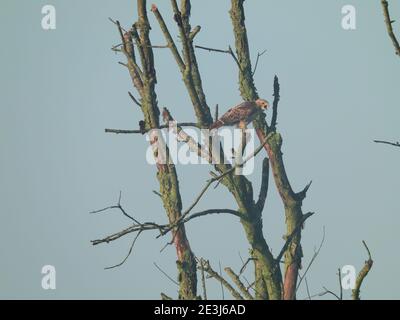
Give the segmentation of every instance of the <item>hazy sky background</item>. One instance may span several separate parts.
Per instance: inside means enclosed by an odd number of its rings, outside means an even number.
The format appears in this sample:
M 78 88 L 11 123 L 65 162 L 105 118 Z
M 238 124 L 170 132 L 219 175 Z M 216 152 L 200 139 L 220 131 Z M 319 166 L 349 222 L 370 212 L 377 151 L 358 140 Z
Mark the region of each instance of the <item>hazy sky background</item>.
M 136 20 L 136 0 L 112 1 L 98 0 L 42 1 L 2 0 L 0 4 L 1 37 L 0 66 L 1 107 L 0 112 L 0 197 L 2 221 L 0 225 L 0 298 L 125 298 L 158 298 L 161 291 L 176 298 L 177 287 L 153 266 L 154 261 L 175 279 L 176 273 L 174 247 L 158 252 L 170 238 L 155 239 L 156 232 L 142 235 L 127 263 L 118 269 L 106 270 L 102 268 L 121 262 L 133 240 L 132 235 L 110 244 L 92 247 L 90 241 L 127 227 L 131 223 L 118 212 L 90 216 L 89 211 L 115 204 L 121 189 L 123 206 L 139 220 L 166 222 L 161 200 L 151 192 L 159 189 L 154 168 L 145 162 L 146 141 L 142 136 L 104 134 L 104 128 L 136 128 L 141 116 L 140 110 L 129 99 L 127 91 L 132 89 L 127 71 L 116 62 L 124 60 L 109 49 L 119 42 L 118 31 L 106 18 L 114 17 L 127 27 Z M 398 277 L 394 277 L 400 267 L 399 247 L 400 207 L 398 199 L 400 153 L 396 148 L 372 143 L 375 138 L 394 140 L 399 138 L 399 104 L 400 62 L 386 33 L 379 1 L 249 0 L 245 2 L 247 27 L 253 58 L 259 51 L 268 50 L 260 62 L 255 79 L 260 95 L 271 100 L 273 76 L 278 74 L 281 84 L 281 100 L 279 112 L 279 128 L 284 140 L 283 151 L 287 171 L 293 187 L 298 191 L 311 179 L 313 184 L 303 205 L 304 212 L 315 211 L 316 215 L 307 221 L 303 234 L 304 266 L 308 264 L 326 229 L 326 239 L 320 254 L 307 276 L 311 294 L 322 292 L 322 285 L 338 292 L 337 268 L 349 264 L 360 270 L 367 256 L 361 242 L 366 239 L 376 264 L 362 287 L 362 298 L 400 298 Z M 232 216 L 213 216 L 190 222 L 186 229 L 195 255 L 208 258 L 216 269 L 220 263 L 239 271 L 241 264 L 239 256 L 248 257 L 248 247 L 241 225 Z M 240 101 L 235 64 L 228 56 L 197 51 L 209 106 L 219 103 L 221 112 Z M 201 24 L 202 30 L 196 38 L 196 44 L 222 48 L 234 44 L 229 14 L 230 1 L 192 0 L 192 25 Z M 158 81 L 156 89 L 160 106 L 168 106 L 179 121 L 194 120 L 193 110 L 170 51 L 162 49 L 155 52 Z M 274 253 L 278 253 L 284 242 L 282 236 L 285 232 L 282 205 L 271 179 L 264 219 L 264 234 Z M 209 166 L 178 166 L 184 209 L 190 204 L 208 177 Z M 204 196 L 197 209 L 236 207 L 232 196 L 222 186 Z M 341 26 L 341 7 L 348 3 L 357 8 L 357 31 L 344 31 Z M 57 12 L 57 30 L 45 31 L 41 28 L 41 7 L 46 4 L 55 5 Z M 41 267 L 47 264 L 54 265 L 57 272 L 57 289 L 45 291 L 41 287 Z M 177 32 L 168 1 L 155 0 L 176 39 Z M 151 37 L 154 44 L 165 44 L 153 16 L 149 14 L 152 27 Z M 212 280 L 207 281 L 211 297 L 220 298 L 219 284 Z M 258 195 L 261 155 L 257 160 L 257 169 L 251 177 Z M 390 1 L 393 18 L 400 21 L 400 2 Z M 298 298 L 307 296 L 302 286 Z M 399 23 L 395 27 L 400 37 Z

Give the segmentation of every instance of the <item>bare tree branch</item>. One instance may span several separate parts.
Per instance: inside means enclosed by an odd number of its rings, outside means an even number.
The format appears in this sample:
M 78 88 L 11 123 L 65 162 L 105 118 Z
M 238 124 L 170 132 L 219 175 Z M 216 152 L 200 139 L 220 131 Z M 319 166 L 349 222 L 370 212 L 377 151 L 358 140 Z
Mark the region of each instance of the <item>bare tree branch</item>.
M 171 277 L 154 262 L 153 261 L 153 265 L 167 278 L 172 282 L 178 286 L 179 286 L 179 283 L 177 282 Z
M 342 283 L 341 270 L 342 269 L 338 268 L 338 278 L 339 282 L 340 294 L 339 296 L 340 300 L 343 300 L 343 290 Z
M 374 140 L 375 143 L 377 143 L 391 145 L 396 147 L 400 147 L 400 142 L 391 142 L 380 140 Z
M 106 133 L 123 134 L 143 134 L 148 132 L 152 130 L 151 128 L 143 130 L 139 129 L 116 129 L 106 128 L 105 131 Z M 191 122 L 183 122 L 181 123 L 177 123 L 178 128 L 179 127 L 189 127 L 200 128 L 198 124 Z M 164 125 L 160 125 L 158 129 L 164 129 L 169 128 L 168 124 Z
M 230 45 L 227 50 L 219 49 L 212 48 L 198 45 L 197 45 L 194 47 L 200 49 L 205 50 L 211 52 L 213 52 L 229 54 L 233 59 L 237 65 L 239 69 L 241 68 L 238 59 L 234 53 Z
M 123 29 L 121 26 L 119 21 L 115 21 L 121 38 L 122 44 L 122 51 L 126 57 L 128 62 L 125 66 L 127 66 L 129 70 L 132 77 L 133 82 L 135 86 L 139 92 L 143 89 L 143 72 L 137 64 L 133 52 L 133 44 L 131 38 L 132 34 L 128 32 L 123 33 Z
M 244 300 L 244 299 L 237 290 L 232 287 L 222 276 L 212 269 L 208 260 L 200 259 L 204 262 L 202 264 L 198 265 L 198 268 L 203 269 L 210 277 L 214 278 L 222 284 L 232 295 L 235 299 L 240 300 Z
M 278 106 L 280 99 L 280 86 L 278 77 L 275 74 L 274 81 L 274 99 L 273 103 L 272 116 L 270 128 L 271 131 L 276 131 L 277 120 L 278 112 Z
M 171 0 L 172 7 L 174 12 L 174 18 L 178 26 L 178 27 L 183 49 L 183 58 L 179 53 L 170 33 L 158 9 L 155 5 L 152 6 L 152 10 L 169 45 L 183 77 L 183 80 L 193 105 L 198 122 L 203 126 L 208 126 L 212 121 L 212 117 L 208 108 L 202 86 L 201 80 L 193 47 L 193 38 L 200 28 L 196 28 L 191 33 L 189 20 L 190 10 L 190 1 L 182 1 L 182 14 L 180 11 L 175 0 Z
M 237 211 L 229 209 L 209 209 L 203 211 L 197 212 L 190 215 L 186 215 L 182 218 L 173 223 L 167 224 L 158 224 L 154 222 L 137 223 L 119 232 L 113 234 L 101 239 L 91 241 L 93 245 L 97 245 L 103 243 L 108 243 L 116 240 L 128 234 L 136 232 L 147 231 L 159 231 L 159 235 L 155 238 L 159 238 L 165 235 L 172 230 L 179 227 L 193 219 L 213 214 L 218 214 L 225 213 L 233 215 L 243 219 L 242 215 Z M 101 209 L 101 211 L 114 208 L 112 207 Z
M 174 300 L 172 298 L 163 293 L 161 293 L 161 300 Z
M 305 199 L 306 197 L 306 195 L 309 189 L 312 184 L 312 181 L 311 181 L 302 189 L 304 190 L 302 190 L 296 194 L 297 199 L 301 201 Z
M 329 290 L 325 287 L 322 288 L 325 290 L 325 291 L 317 295 L 319 296 L 323 296 L 327 294 L 330 294 L 334 296 L 337 300 L 341 300 L 339 296 L 335 293 L 334 292 Z
M 315 260 L 318 256 L 325 240 L 325 226 L 323 229 L 323 234 L 321 242 L 318 248 L 314 253 L 302 276 L 300 275 L 299 274 L 299 279 L 296 291 L 297 292 L 300 287 L 301 284 L 303 279 L 305 279 L 306 276 L 311 267 Z
M 122 266 L 127 260 L 131 254 L 133 250 L 133 248 L 142 231 L 141 229 L 136 235 L 131 245 L 127 255 L 126 256 L 121 262 L 115 265 L 108 267 L 105 268 L 106 270 L 116 268 Z
M 222 300 L 225 300 L 224 287 L 222 282 L 220 282 L 221 286 Z M 222 279 L 222 272 L 221 261 L 219 261 L 219 274 Z
M 260 57 L 261 57 L 268 51 L 266 50 L 263 51 L 258 53 L 257 56 L 253 72 L 252 73 L 253 77 L 254 76 L 257 70 L 258 65 Z
M 208 300 L 207 295 L 206 283 L 204 267 L 204 261 L 205 260 L 196 258 L 197 263 L 201 265 L 200 272 L 201 270 L 201 277 L 203 293 L 203 298 L 204 300 Z
M 129 97 L 131 98 L 134 103 L 140 107 L 142 107 L 141 103 L 135 98 L 131 92 L 128 92 Z
M 247 259 L 245 263 L 242 258 L 242 262 L 243 264 L 239 272 L 239 276 L 241 276 L 245 270 L 249 262 L 253 261 L 254 259 L 255 258 L 251 258 L 251 257 Z
M 268 192 L 269 180 L 269 160 L 268 158 L 264 158 L 262 166 L 262 177 L 260 190 L 258 199 L 257 204 L 256 204 L 260 211 L 262 211 L 264 207 Z
M 373 264 L 373 260 L 372 260 L 370 251 L 365 241 L 362 241 L 363 244 L 367 252 L 368 256 L 368 260 L 366 260 L 364 266 L 360 271 L 357 277 L 355 287 L 352 291 L 352 296 L 353 300 L 360 300 L 360 289 L 363 282 L 366 277 L 371 269 Z
M 306 277 L 305 280 L 306 288 L 308 299 L 311 300 L 312 300 L 311 297 L 308 284 L 307 279 Z
M 254 297 L 250 294 L 248 290 L 245 286 L 241 281 L 239 276 L 229 267 L 226 267 L 224 270 L 236 285 L 245 298 L 249 300 L 254 300 Z
M 110 17 L 108 17 L 108 20 L 115 25 L 118 26 L 118 25 L 117 21 L 116 21 Z M 117 28 L 121 28 L 123 32 L 127 32 L 127 30 L 126 30 L 120 26 Z M 121 47 L 123 44 L 120 44 Z
M 384 18 L 388 34 L 394 46 L 396 55 L 400 56 L 400 46 L 399 42 L 396 37 L 393 30 L 393 26 L 392 25 L 395 21 L 390 18 L 389 5 L 388 1 L 384 0 L 381 0 L 381 2 L 383 10 Z
M 198 203 L 208 189 L 211 185 L 213 183 L 219 181 L 225 177 L 225 176 L 229 175 L 234 172 L 237 168 L 242 166 L 259 153 L 267 142 L 268 136 L 263 143 L 251 154 L 247 157 L 240 163 L 232 167 L 228 170 L 222 174 L 219 175 L 208 180 L 206 184 L 195 199 L 193 203 L 183 212 L 181 218 L 175 223 L 177 224 L 170 227 L 166 229 L 168 230 L 162 232 L 162 234 L 164 234 L 173 228 L 178 224 L 180 224 L 190 212 Z M 239 213 L 237 213 L 240 218 L 245 219 L 245 217 Z
M 123 207 L 121 206 L 121 202 L 122 192 L 120 192 L 118 201 L 117 205 L 106 207 L 102 209 L 89 212 L 92 214 L 96 214 L 104 212 L 111 209 L 119 209 L 122 213 L 125 216 L 136 223 L 136 224 L 140 224 L 140 222 L 127 213 Z
M 123 46 L 123 44 L 121 43 L 118 44 L 111 47 L 112 52 L 113 51 L 120 52 L 122 52 L 122 50 L 118 49 Z M 156 49 L 160 49 L 169 48 L 169 45 L 152 45 L 148 47 L 150 47 Z
M 287 237 L 285 243 L 280 252 L 276 258 L 276 265 L 280 265 L 279 264 L 283 256 L 293 240 L 297 234 L 301 229 L 302 228 L 305 221 L 315 213 L 313 212 L 309 212 L 305 214 L 304 214 L 298 225 L 294 228 L 293 232 Z
M 196 153 L 200 157 L 206 160 L 207 162 L 212 163 L 214 159 L 213 158 L 212 152 L 203 147 L 199 142 L 195 141 L 195 139 L 189 135 L 183 130 L 181 125 L 177 124 L 167 108 L 163 108 L 163 113 L 162 111 L 164 122 L 169 125 L 170 130 L 172 130 L 177 136 L 179 140 L 185 142 L 188 146 L 191 151 Z
M 186 67 L 173 39 L 161 14 L 158 9 L 156 5 L 152 4 L 151 10 L 155 16 L 165 37 L 168 44 L 179 67 L 182 73 L 184 71 Z

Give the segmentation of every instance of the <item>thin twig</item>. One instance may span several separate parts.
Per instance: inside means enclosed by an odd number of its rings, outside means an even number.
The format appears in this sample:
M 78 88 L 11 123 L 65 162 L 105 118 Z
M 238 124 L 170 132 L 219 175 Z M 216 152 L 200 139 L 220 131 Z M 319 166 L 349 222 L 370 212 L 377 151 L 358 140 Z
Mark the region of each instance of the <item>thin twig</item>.
M 338 273 L 339 287 L 339 295 L 329 290 L 325 287 L 322 288 L 325 290 L 325 291 L 311 297 L 319 296 L 323 296 L 327 294 L 330 294 L 334 296 L 338 300 L 343 300 L 343 289 L 341 281 L 342 281 L 341 275 L 341 271 L 339 267 L 338 269 Z
M 176 281 L 171 277 L 164 271 L 154 262 L 153 261 L 154 266 L 166 277 L 172 282 L 178 286 L 179 286 L 179 283 Z
M 268 50 L 264 50 L 264 51 L 258 53 L 257 56 L 254 69 L 252 73 L 253 77 L 254 76 L 257 70 L 258 65 L 260 57 L 264 55 L 267 51 Z
M 230 54 L 229 50 L 218 49 L 206 47 L 198 45 L 195 45 L 195 49 L 196 48 L 204 50 L 211 52 L 226 53 Z
M 224 279 L 222 277 L 222 272 L 221 263 L 219 260 L 219 273 L 220 279 Z M 222 296 L 222 300 L 225 300 L 224 293 L 223 283 L 221 280 L 221 286 Z
M 109 18 L 113 23 L 117 25 L 121 40 L 122 44 L 122 48 L 121 50 L 125 56 L 129 64 L 127 64 L 120 62 L 118 63 L 127 67 L 130 73 L 134 84 L 138 91 L 141 92 L 143 88 L 143 73 L 140 68 L 137 64 L 133 52 L 133 48 L 132 41 L 127 42 L 127 40 L 124 35 L 124 31 L 126 35 L 133 35 L 133 32 L 128 33 L 125 29 L 123 29 L 119 21 L 115 21 Z
M 109 17 L 108 20 L 117 26 L 118 26 L 118 21 L 116 21 Z M 123 27 L 119 26 L 120 27 L 122 31 L 127 32 Z
M 400 147 L 400 142 L 392 142 L 380 140 L 374 140 L 375 143 L 386 144 L 398 147 Z
M 256 260 L 255 258 L 248 258 L 246 262 L 243 262 L 243 259 L 242 262 L 243 264 L 239 272 L 239 276 L 242 275 L 246 268 L 249 263 L 250 262 Z
M 235 62 L 239 68 L 240 70 L 241 68 L 240 64 L 239 62 L 230 45 L 227 50 L 219 49 L 218 49 L 202 46 L 197 45 L 194 47 L 200 49 L 205 50 L 211 52 L 223 53 L 231 55 Z
M 212 269 L 208 260 L 204 260 L 202 257 L 201 259 L 204 263 L 199 265 L 199 268 L 203 268 L 205 272 L 210 276 L 208 277 L 214 278 L 221 283 L 222 296 L 222 300 L 225 300 L 224 289 L 225 287 L 232 295 L 235 299 L 240 300 L 244 300 L 244 299 L 237 290 L 232 287 L 221 275 L 222 271 L 220 262 L 219 261 L 220 269 L 220 274 Z
M 383 10 L 384 18 L 387 30 L 389 36 L 392 41 L 393 45 L 394 46 L 396 55 L 400 56 L 400 46 L 399 42 L 396 37 L 393 30 L 393 26 L 392 25 L 395 21 L 390 18 L 389 5 L 388 1 L 384 0 L 381 0 L 381 2 Z
M 162 197 L 161 193 L 157 192 L 159 191 L 153 190 L 152 192 L 159 197 L 162 198 Z
M 164 300 L 174 300 L 172 298 L 167 295 L 163 293 L 159 294 L 161 295 L 161 299 Z
M 208 300 L 207 298 L 206 281 L 205 276 L 205 272 L 203 266 L 204 262 L 205 261 L 201 260 L 199 262 L 201 265 L 201 277 L 203 293 L 203 298 L 204 300 Z
M 105 208 L 89 212 L 91 213 L 89 214 L 96 214 L 104 212 L 111 209 L 119 209 L 122 213 L 125 216 L 139 225 L 141 224 L 138 220 L 134 218 L 126 212 L 124 208 L 122 207 L 121 202 L 122 192 L 120 191 L 119 197 L 117 205 L 106 207 Z
M 115 45 L 111 47 L 112 52 L 113 51 L 120 52 L 123 50 L 119 49 L 123 44 L 121 43 L 116 45 Z
M 322 288 L 326 291 L 321 293 L 320 292 L 319 296 L 323 296 L 327 294 L 330 294 L 334 296 L 334 298 L 335 296 L 337 300 L 340 300 L 340 297 L 336 294 L 333 292 L 329 290 L 325 287 Z
M 308 284 L 307 279 L 306 277 L 305 280 L 306 288 L 308 299 L 311 300 L 312 300 L 311 297 Z
M 128 94 L 135 104 L 139 106 L 140 107 L 142 107 L 141 103 L 135 98 L 131 92 L 128 92 Z
M 240 212 L 230 209 L 210 209 L 195 213 L 194 213 L 188 216 L 187 215 L 186 213 L 182 214 L 181 218 L 180 218 L 173 224 L 171 224 L 164 229 L 156 238 L 163 236 L 176 227 L 179 228 L 180 226 L 185 224 L 192 219 L 207 215 L 214 214 L 227 213 L 238 217 L 242 219 L 245 219 Z M 165 248 L 168 245 L 172 244 L 174 240 L 174 237 L 171 242 L 166 245 L 161 251 L 162 252 Z
M 119 60 L 118 64 L 123 66 L 127 68 L 129 68 L 128 64 L 124 63 L 120 61 Z
M 136 235 L 131 245 L 127 255 L 126 256 L 121 262 L 113 266 L 103 268 L 107 270 L 119 267 L 123 265 L 127 260 L 131 254 L 133 250 L 133 248 L 142 231 L 141 229 Z
M 297 292 L 301 284 L 303 279 L 305 279 L 305 277 L 307 274 L 311 266 L 319 254 L 325 240 L 325 225 L 323 228 L 323 236 L 320 244 L 318 248 L 314 253 L 310 261 L 305 270 L 304 274 L 301 276 L 299 276 L 299 281 L 297 286 L 296 291 Z
M 146 46 L 150 48 L 160 49 L 169 48 L 169 45 L 152 45 L 150 46 Z M 120 47 L 124 45 L 121 43 L 116 45 L 115 45 L 111 47 L 111 50 L 119 52 L 122 50 L 118 49 Z M 137 46 L 136 42 L 135 45 Z
M 105 131 L 106 133 L 123 134 L 141 134 L 146 133 L 152 130 L 153 129 L 140 130 L 142 129 L 132 129 L 134 130 L 126 129 L 114 129 L 106 128 Z M 197 123 L 189 122 L 183 122 L 181 123 L 177 123 L 177 126 L 184 127 L 191 127 L 200 128 L 200 127 Z M 169 128 L 169 125 L 167 124 L 165 125 L 160 125 L 158 129 L 164 129 Z
M 159 225 L 155 223 L 149 222 L 144 223 L 139 225 L 135 224 L 118 232 L 105 237 L 105 238 L 95 240 L 91 240 L 92 245 L 98 245 L 104 243 L 109 243 L 118 239 L 128 234 L 141 231 L 159 230 L 161 232 L 165 227 L 170 225 Z
M 278 266 L 283 256 L 290 244 L 293 239 L 297 233 L 298 232 L 300 231 L 305 221 L 315 213 L 313 212 L 309 212 L 305 214 L 304 214 L 298 225 L 294 228 L 293 232 L 288 236 L 285 243 L 280 252 L 275 260 L 276 261 L 276 265 Z

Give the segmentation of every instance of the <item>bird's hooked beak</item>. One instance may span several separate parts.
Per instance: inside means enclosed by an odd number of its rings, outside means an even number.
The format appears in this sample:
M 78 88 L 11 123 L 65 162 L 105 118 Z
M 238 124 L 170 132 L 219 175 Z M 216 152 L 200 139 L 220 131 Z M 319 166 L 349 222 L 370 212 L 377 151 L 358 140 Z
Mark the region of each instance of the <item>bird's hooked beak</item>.
M 257 98 L 256 103 L 262 110 L 265 110 L 269 108 L 269 102 L 266 100 L 262 99 L 258 99 Z

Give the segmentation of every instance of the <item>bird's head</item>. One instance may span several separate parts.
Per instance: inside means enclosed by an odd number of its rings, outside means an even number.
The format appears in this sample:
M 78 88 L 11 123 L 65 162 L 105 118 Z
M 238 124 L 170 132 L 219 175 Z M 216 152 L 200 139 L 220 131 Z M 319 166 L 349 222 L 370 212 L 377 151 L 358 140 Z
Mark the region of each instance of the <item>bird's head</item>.
M 257 106 L 263 110 L 264 110 L 268 109 L 269 105 L 269 102 L 267 100 L 263 99 L 257 99 L 255 102 Z

